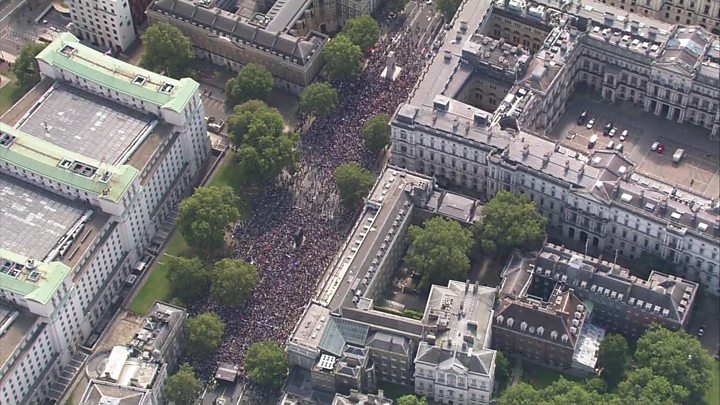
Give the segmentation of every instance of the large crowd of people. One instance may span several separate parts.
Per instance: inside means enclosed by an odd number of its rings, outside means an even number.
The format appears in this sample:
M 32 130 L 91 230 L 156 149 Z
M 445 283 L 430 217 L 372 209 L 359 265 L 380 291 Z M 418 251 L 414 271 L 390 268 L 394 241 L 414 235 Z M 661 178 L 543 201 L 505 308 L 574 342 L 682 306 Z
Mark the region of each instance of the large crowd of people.
M 192 313 L 214 311 L 226 322 L 226 332 L 220 347 L 211 358 L 193 363 L 200 377 L 210 378 L 219 362 L 229 362 L 242 365 L 245 352 L 253 342 L 270 340 L 283 344 L 315 291 L 318 283 L 358 212 L 339 207 L 335 186 L 332 178 L 334 169 L 344 162 L 355 161 L 372 170 L 376 157 L 363 148 L 362 125 L 369 119 L 380 113 L 392 114 L 399 104 L 405 101 L 424 64 L 425 44 L 418 44 L 422 36 L 416 32 L 406 32 L 397 37 L 386 36 L 368 57 L 361 77 L 351 82 L 332 83 L 339 93 L 340 103 L 337 110 L 329 116 L 315 119 L 301 138 L 299 171 L 293 175 L 284 177 L 265 187 L 262 195 L 254 201 L 251 218 L 237 224 L 233 232 L 235 257 L 254 263 L 258 270 L 259 281 L 252 297 L 242 308 L 224 307 L 210 299 L 191 308 Z M 380 77 L 390 50 L 394 50 L 402 70 L 395 82 Z

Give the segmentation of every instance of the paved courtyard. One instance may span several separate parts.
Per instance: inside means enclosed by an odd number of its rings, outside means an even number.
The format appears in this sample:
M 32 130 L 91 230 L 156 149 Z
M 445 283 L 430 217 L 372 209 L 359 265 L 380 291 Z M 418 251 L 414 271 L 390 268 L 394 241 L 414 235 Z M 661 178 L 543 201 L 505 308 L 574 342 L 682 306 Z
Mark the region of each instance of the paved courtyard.
M 689 188 L 710 198 L 714 198 L 720 196 L 720 175 L 718 149 L 718 143 L 709 139 L 709 130 L 688 124 L 680 124 L 644 112 L 640 107 L 628 102 L 622 101 L 611 104 L 584 93 L 576 93 L 568 102 L 567 111 L 550 134 L 550 138 L 559 140 L 561 144 L 586 154 L 592 151 L 587 146 L 592 135 L 597 135 L 598 141 L 593 149 L 604 149 L 611 140 L 618 144 L 620 133 L 626 129 L 630 132 L 627 138 L 623 143 L 624 152 L 635 165 L 636 172 Z M 594 118 L 596 122 L 590 131 L 583 125 L 577 125 L 577 119 L 584 109 L 588 111 L 587 120 Z M 617 134 L 612 138 L 603 135 L 603 128 L 611 120 L 617 129 Z M 687 150 L 684 159 L 678 164 L 673 163 L 672 156 L 678 147 Z M 664 153 L 651 152 L 651 144 L 656 141 L 665 145 Z M 569 135 L 572 131 L 576 136 Z

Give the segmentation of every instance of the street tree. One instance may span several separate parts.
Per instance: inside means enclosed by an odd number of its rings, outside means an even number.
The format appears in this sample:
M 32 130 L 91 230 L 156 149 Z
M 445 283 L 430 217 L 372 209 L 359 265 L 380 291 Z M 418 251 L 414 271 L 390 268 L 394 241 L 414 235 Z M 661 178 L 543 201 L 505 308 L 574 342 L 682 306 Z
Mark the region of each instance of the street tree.
M 465 280 L 470 268 L 470 261 L 468 255 L 473 244 L 472 234 L 468 229 L 464 228 L 456 221 L 438 217 L 425 220 L 423 228 L 412 224 L 408 231 L 408 237 L 410 244 L 410 249 L 405 259 L 410 268 L 421 275 L 419 286 L 420 290 L 425 290 L 433 284 L 446 285 L 449 280 Z
M 380 29 L 379 25 L 375 19 L 368 15 L 349 19 L 343 29 L 342 33 L 348 37 L 352 43 L 360 47 L 361 51 L 367 51 L 376 45 L 380 35 Z
M 186 349 L 189 356 L 199 360 L 207 359 L 219 346 L 225 331 L 225 324 L 215 313 L 207 312 L 188 318 L 186 323 L 187 327 L 187 336 Z
M 699 403 L 710 384 L 712 377 L 711 373 L 713 361 L 701 346 L 698 340 L 683 331 L 674 331 L 653 324 L 638 340 L 635 353 L 635 362 L 638 368 L 650 368 L 654 374 L 666 378 L 669 384 L 684 387 L 688 392 L 688 401 L 692 403 Z
M 622 335 L 614 334 L 610 334 L 604 338 L 599 349 L 598 359 L 602 369 L 602 377 L 611 389 L 616 386 L 622 379 L 630 360 L 630 355 L 627 342 Z
M 284 170 L 294 172 L 297 154 L 296 153 L 297 134 L 284 130 L 284 122 L 278 110 L 269 107 L 265 104 L 256 100 L 252 100 L 236 107 L 232 116 L 228 118 L 230 136 L 234 143 L 239 149 L 238 153 L 239 165 L 246 178 L 256 183 L 261 183 L 274 178 Z
M 334 178 L 339 191 L 339 197 L 344 206 L 351 208 L 355 208 L 363 202 L 363 199 L 368 193 L 374 184 L 375 178 L 372 173 L 367 170 L 362 168 L 357 162 L 350 162 L 342 164 L 335 169 Z
M 388 146 L 390 142 L 391 129 L 389 124 L 390 120 L 390 115 L 383 113 L 381 113 L 370 119 L 363 125 L 363 136 L 366 148 L 374 153 L 378 153 Z
M 167 23 L 160 22 L 151 25 L 142 36 L 142 41 L 144 48 L 144 52 L 139 65 L 149 70 L 169 76 L 178 79 L 186 76 L 191 73 L 191 63 L 193 62 L 194 56 L 190 39 L 186 36 L 176 27 Z
M 279 389 L 282 385 L 287 372 L 288 364 L 285 352 L 278 344 L 269 341 L 253 343 L 248 350 L 245 359 L 245 368 L 248 373 L 249 378 L 256 383 L 272 389 Z
M 32 87 L 40 81 L 40 72 L 36 56 L 45 48 L 45 44 L 32 42 L 24 45 L 16 59 L 11 69 L 17 80 L 20 87 L 27 88 Z
M 210 275 L 204 263 L 198 257 L 190 258 L 168 256 L 162 259 L 166 262 L 168 273 L 168 279 L 170 282 L 174 297 L 178 298 L 186 305 L 191 305 L 206 294 L 208 290 L 210 281 Z
M 626 379 L 618 384 L 616 391 L 612 394 L 607 396 L 607 403 L 610 405 L 622 404 L 645 405 L 672 405 L 676 404 L 687 403 L 689 393 L 687 389 L 681 386 L 671 384 L 665 377 L 654 374 L 652 370 L 648 368 L 641 368 L 629 372 Z
M 661 257 L 651 253 L 643 251 L 633 262 L 630 267 L 631 274 L 642 279 L 647 279 L 653 270 L 673 275 L 675 274 L 675 269 L 673 263 L 667 260 L 662 259 Z
M 415 395 L 410 394 L 404 395 L 396 399 L 396 405 L 427 405 L 427 401 L 425 397 L 419 397 Z
M 194 193 L 180 203 L 178 209 L 179 213 L 177 222 L 180 232 L 189 245 L 197 251 L 208 255 L 216 252 L 224 246 L 224 235 L 228 225 L 239 219 L 238 200 L 232 188 L 225 186 L 210 186 L 196 189 Z
M 586 390 L 583 385 L 578 382 L 567 380 L 561 376 L 559 379 L 549 386 L 542 390 L 541 395 L 543 399 L 541 403 L 549 405 L 562 404 L 585 405 L 597 405 L 603 403 L 603 396 L 597 392 Z
M 498 405 L 517 405 L 540 404 L 541 398 L 541 391 L 537 390 L 531 385 L 521 381 L 520 383 L 510 386 L 506 389 L 498 399 Z
M 452 19 L 457 11 L 462 1 L 463 0 L 434 0 L 434 5 L 435 3 L 436 10 L 443 14 L 447 22 Z
M 389 0 L 388 2 L 387 11 L 397 13 L 403 10 L 407 4 L 407 0 Z
M 482 248 L 488 252 L 507 251 L 517 247 L 532 245 L 542 241 L 545 237 L 547 221 L 535 208 L 535 204 L 524 195 L 515 196 L 509 192 L 501 191 L 494 196 L 482 209 L 482 222 L 476 226 L 477 233 Z
M 326 83 L 316 82 L 306 87 L 303 91 L 300 98 L 300 105 L 303 111 L 314 114 L 317 116 L 325 116 L 330 114 L 337 108 L 338 100 L 338 96 L 337 92 L 330 84 Z
M 496 381 L 499 383 L 500 387 L 504 386 L 507 382 L 510 376 L 511 368 L 510 364 L 506 356 L 500 351 L 496 351 L 496 355 L 495 364 L 496 364 L 495 377 Z
M 238 260 L 227 258 L 215 263 L 213 272 L 212 293 L 213 297 L 222 304 L 235 307 L 240 306 L 250 297 L 257 283 L 257 271 L 254 265 Z
M 323 53 L 325 60 L 325 68 L 328 75 L 332 80 L 349 80 L 358 76 L 362 69 L 362 52 L 360 47 L 356 45 L 344 34 L 340 34 L 330 41 L 325 47 Z
M 251 100 L 264 100 L 272 90 L 274 81 L 272 75 L 265 66 L 254 63 L 249 63 L 241 69 L 237 76 L 231 79 L 226 82 L 225 91 L 226 98 L 234 105 L 238 104 Z
M 195 402 L 203 387 L 203 383 L 197 378 L 192 367 L 186 363 L 181 364 L 178 371 L 167 379 L 164 389 L 165 395 L 168 401 L 173 402 L 177 405 L 193 405 Z

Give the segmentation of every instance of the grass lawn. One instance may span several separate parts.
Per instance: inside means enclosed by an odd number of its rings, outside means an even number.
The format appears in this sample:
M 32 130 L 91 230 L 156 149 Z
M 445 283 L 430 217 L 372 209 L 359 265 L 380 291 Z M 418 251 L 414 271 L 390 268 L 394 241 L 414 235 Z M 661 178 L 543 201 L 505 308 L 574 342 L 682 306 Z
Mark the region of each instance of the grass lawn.
M 18 86 L 16 80 L 14 76 L 11 72 L 8 72 L 4 75 L 10 79 L 10 83 L 4 85 L 0 90 L 0 114 L 4 113 L 18 100 L 25 94 L 24 90 Z
M 707 390 L 705 394 L 704 399 L 705 405 L 720 405 L 720 362 L 716 361 L 713 361 L 713 377 L 710 386 Z
M 180 233 L 176 231 L 172 235 L 166 246 L 164 253 L 160 255 L 147 280 L 127 309 L 136 314 L 144 316 L 156 300 L 169 301 L 172 297 L 172 293 L 170 283 L 167 277 L 168 271 L 166 263 L 167 256 L 189 256 L 191 252 L 187 244 Z M 217 169 L 213 177 L 207 184 L 216 186 L 228 185 L 238 192 L 240 185 L 240 174 L 234 162 L 234 155 L 228 154 Z M 246 199 L 241 195 L 239 208 L 241 212 L 241 217 L 245 217 L 249 210 Z
M 396 400 L 400 397 L 406 395 L 410 394 L 414 394 L 413 389 L 409 387 L 397 384 L 386 382 L 379 382 L 378 388 L 384 390 L 384 396 L 391 399 Z

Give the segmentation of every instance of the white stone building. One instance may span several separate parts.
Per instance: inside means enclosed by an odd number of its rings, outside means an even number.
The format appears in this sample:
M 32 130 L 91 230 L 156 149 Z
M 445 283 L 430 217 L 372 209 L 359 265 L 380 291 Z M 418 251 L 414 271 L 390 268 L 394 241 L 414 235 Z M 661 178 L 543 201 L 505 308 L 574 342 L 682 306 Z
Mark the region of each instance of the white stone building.
M 0 191 L 2 211 L 0 218 L 0 323 L 4 330 L 0 342 L 0 400 L 4 404 L 32 404 L 60 396 L 65 387 L 58 377 L 73 356 L 81 356 L 76 348 L 98 332 L 122 289 L 133 265 L 150 245 L 158 228 L 203 167 L 210 150 L 198 84 L 190 79 L 175 80 L 129 65 L 86 47 L 70 34 L 63 34 L 37 56 L 43 80 L 0 118 Z
M 74 25 L 75 32 L 81 39 L 116 52 L 123 52 L 134 42 L 137 36 L 131 14 L 130 0 L 69 0 L 68 4 L 70 9 L 71 20 Z

